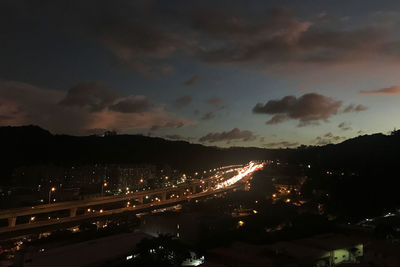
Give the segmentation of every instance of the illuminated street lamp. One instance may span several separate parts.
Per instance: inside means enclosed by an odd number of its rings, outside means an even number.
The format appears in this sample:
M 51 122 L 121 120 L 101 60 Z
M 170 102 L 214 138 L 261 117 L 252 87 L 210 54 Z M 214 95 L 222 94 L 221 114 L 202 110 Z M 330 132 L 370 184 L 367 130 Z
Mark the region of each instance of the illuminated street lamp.
M 103 196 L 104 188 L 105 187 L 109 186 L 108 185 L 107 181 L 106 183 L 105 181 L 102 185 L 101 192 L 101 196 Z
M 49 205 L 51 202 L 51 194 L 53 191 L 54 193 L 56 189 L 57 188 L 53 187 L 49 190 L 49 199 L 48 197 L 49 201 Z

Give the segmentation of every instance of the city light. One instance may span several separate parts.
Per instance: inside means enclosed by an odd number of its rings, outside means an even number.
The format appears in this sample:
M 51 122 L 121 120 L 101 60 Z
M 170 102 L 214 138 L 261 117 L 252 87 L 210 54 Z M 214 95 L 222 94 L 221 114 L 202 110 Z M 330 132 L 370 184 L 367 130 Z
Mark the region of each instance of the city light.
M 260 164 L 256 164 L 252 162 L 249 165 L 240 169 L 239 168 L 238 174 L 227 180 L 221 183 L 217 184 L 215 188 L 218 189 L 228 187 L 236 183 L 241 180 L 245 177 L 258 170 L 263 168 L 264 165 L 262 163 Z
M 51 189 L 49 191 L 48 202 L 50 205 L 51 201 L 51 196 L 52 192 L 55 192 L 56 190 L 56 188 L 55 187 L 51 187 Z M 55 202 L 55 199 L 54 200 Z

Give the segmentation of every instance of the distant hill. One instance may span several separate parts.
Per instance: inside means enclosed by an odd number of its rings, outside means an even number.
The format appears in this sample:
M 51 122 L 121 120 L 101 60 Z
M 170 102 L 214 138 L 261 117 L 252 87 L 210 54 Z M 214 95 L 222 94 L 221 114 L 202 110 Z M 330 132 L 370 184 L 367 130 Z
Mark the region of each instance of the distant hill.
M 315 192 L 325 193 L 320 195 L 318 201 L 324 204 L 327 213 L 337 216 L 343 221 L 351 220 L 356 221 L 381 215 L 400 208 L 400 196 L 399 192 L 400 182 L 400 160 L 399 156 L 400 146 L 400 132 L 394 132 L 390 135 L 377 134 L 361 136 L 347 140 L 339 144 L 320 147 L 305 148 L 296 150 L 291 156 L 292 160 L 301 161 L 311 165 L 307 173 L 308 179 L 302 190 L 303 195 L 310 196 Z
M 390 135 L 378 134 L 360 136 L 350 139 L 338 144 L 333 144 L 317 147 L 302 147 L 293 151 L 290 155 L 286 155 L 291 161 L 312 163 L 318 166 L 335 169 L 351 169 L 368 171 L 369 170 L 379 170 L 387 168 L 391 169 L 400 166 L 400 160 L 399 156 L 400 150 L 400 136 L 399 132 L 394 132 Z
M 228 164 L 244 163 L 254 159 L 264 159 L 272 157 L 273 150 L 257 148 L 226 148 L 210 147 L 197 144 L 193 144 L 183 141 L 171 141 L 160 138 L 137 135 L 83 136 L 54 135 L 38 126 L 23 126 L 21 127 L 0 127 L 0 143 L 4 164 L 0 174 L 3 180 L 8 178 L 15 167 L 26 165 L 49 163 L 64 165 L 74 165 L 96 163 L 142 163 L 167 164 L 174 168 L 182 170 L 194 170 L 212 168 Z
M 184 141 L 171 141 L 160 138 L 138 135 L 82 136 L 55 135 L 37 126 L 22 126 L 20 127 L 0 127 L 0 145 L 3 158 L 0 173 L 2 181 L 8 178 L 15 167 L 26 165 L 49 163 L 62 165 L 100 163 L 142 163 L 165 164 L 184 171 L 212 168 L 228 164 L 244 163 L 256 159 L 279 159 L 295 163 L 312 164 L 321 168 L 327 168 L 353 170 L 380 171 L 384 169 L 394 169 L 400 166 L 399 152 L 400 148 L 400 131 L 395 132 L 390 135 L 377 134 L 361 136 L 347 140 L 339 144 L 322 146 L 302 146 L 297 149 L 268 149 L 248 147 L 219 148 L 194 144 Z

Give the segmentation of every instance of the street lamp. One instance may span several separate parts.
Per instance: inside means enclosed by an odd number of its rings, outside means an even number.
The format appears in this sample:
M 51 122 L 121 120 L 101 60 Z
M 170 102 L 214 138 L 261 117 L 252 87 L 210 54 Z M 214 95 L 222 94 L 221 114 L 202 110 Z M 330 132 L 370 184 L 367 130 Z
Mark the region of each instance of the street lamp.
M 55 191 L 57 189 L 55 187 L 51 187 L 51 189 L 49 191 L 49 205 L 51 202 L 51 193 Z
M 102 185 L 101 194 L 103 196 L 104 187 L 107 187 L 108 185 L 107 181 L 106 183 L 105 181 Z
M 102 185 L 102 189 L 101 194 L 103 197 L 104 189 L 104 188 L 108 186 L 108 183 L 106 182 L 105 181 Z

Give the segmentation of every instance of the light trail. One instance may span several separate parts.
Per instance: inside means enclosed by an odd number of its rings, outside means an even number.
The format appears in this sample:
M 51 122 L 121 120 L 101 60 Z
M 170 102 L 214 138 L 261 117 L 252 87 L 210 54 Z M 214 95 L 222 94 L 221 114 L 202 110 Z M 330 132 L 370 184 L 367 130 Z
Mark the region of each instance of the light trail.
M 236 183 L 241 180 L 245 177 L 258 170 L 263 168 L 264 164 L 263 163 L 259 164 L 255 164 L 254 162 L 250 162 L 248 166 L 241 168 L 238 172 L 238 174 L 231 178 L 223 182 L 216 185 L 215 188 L 215 189 L 219 189 L 230 186 Z

